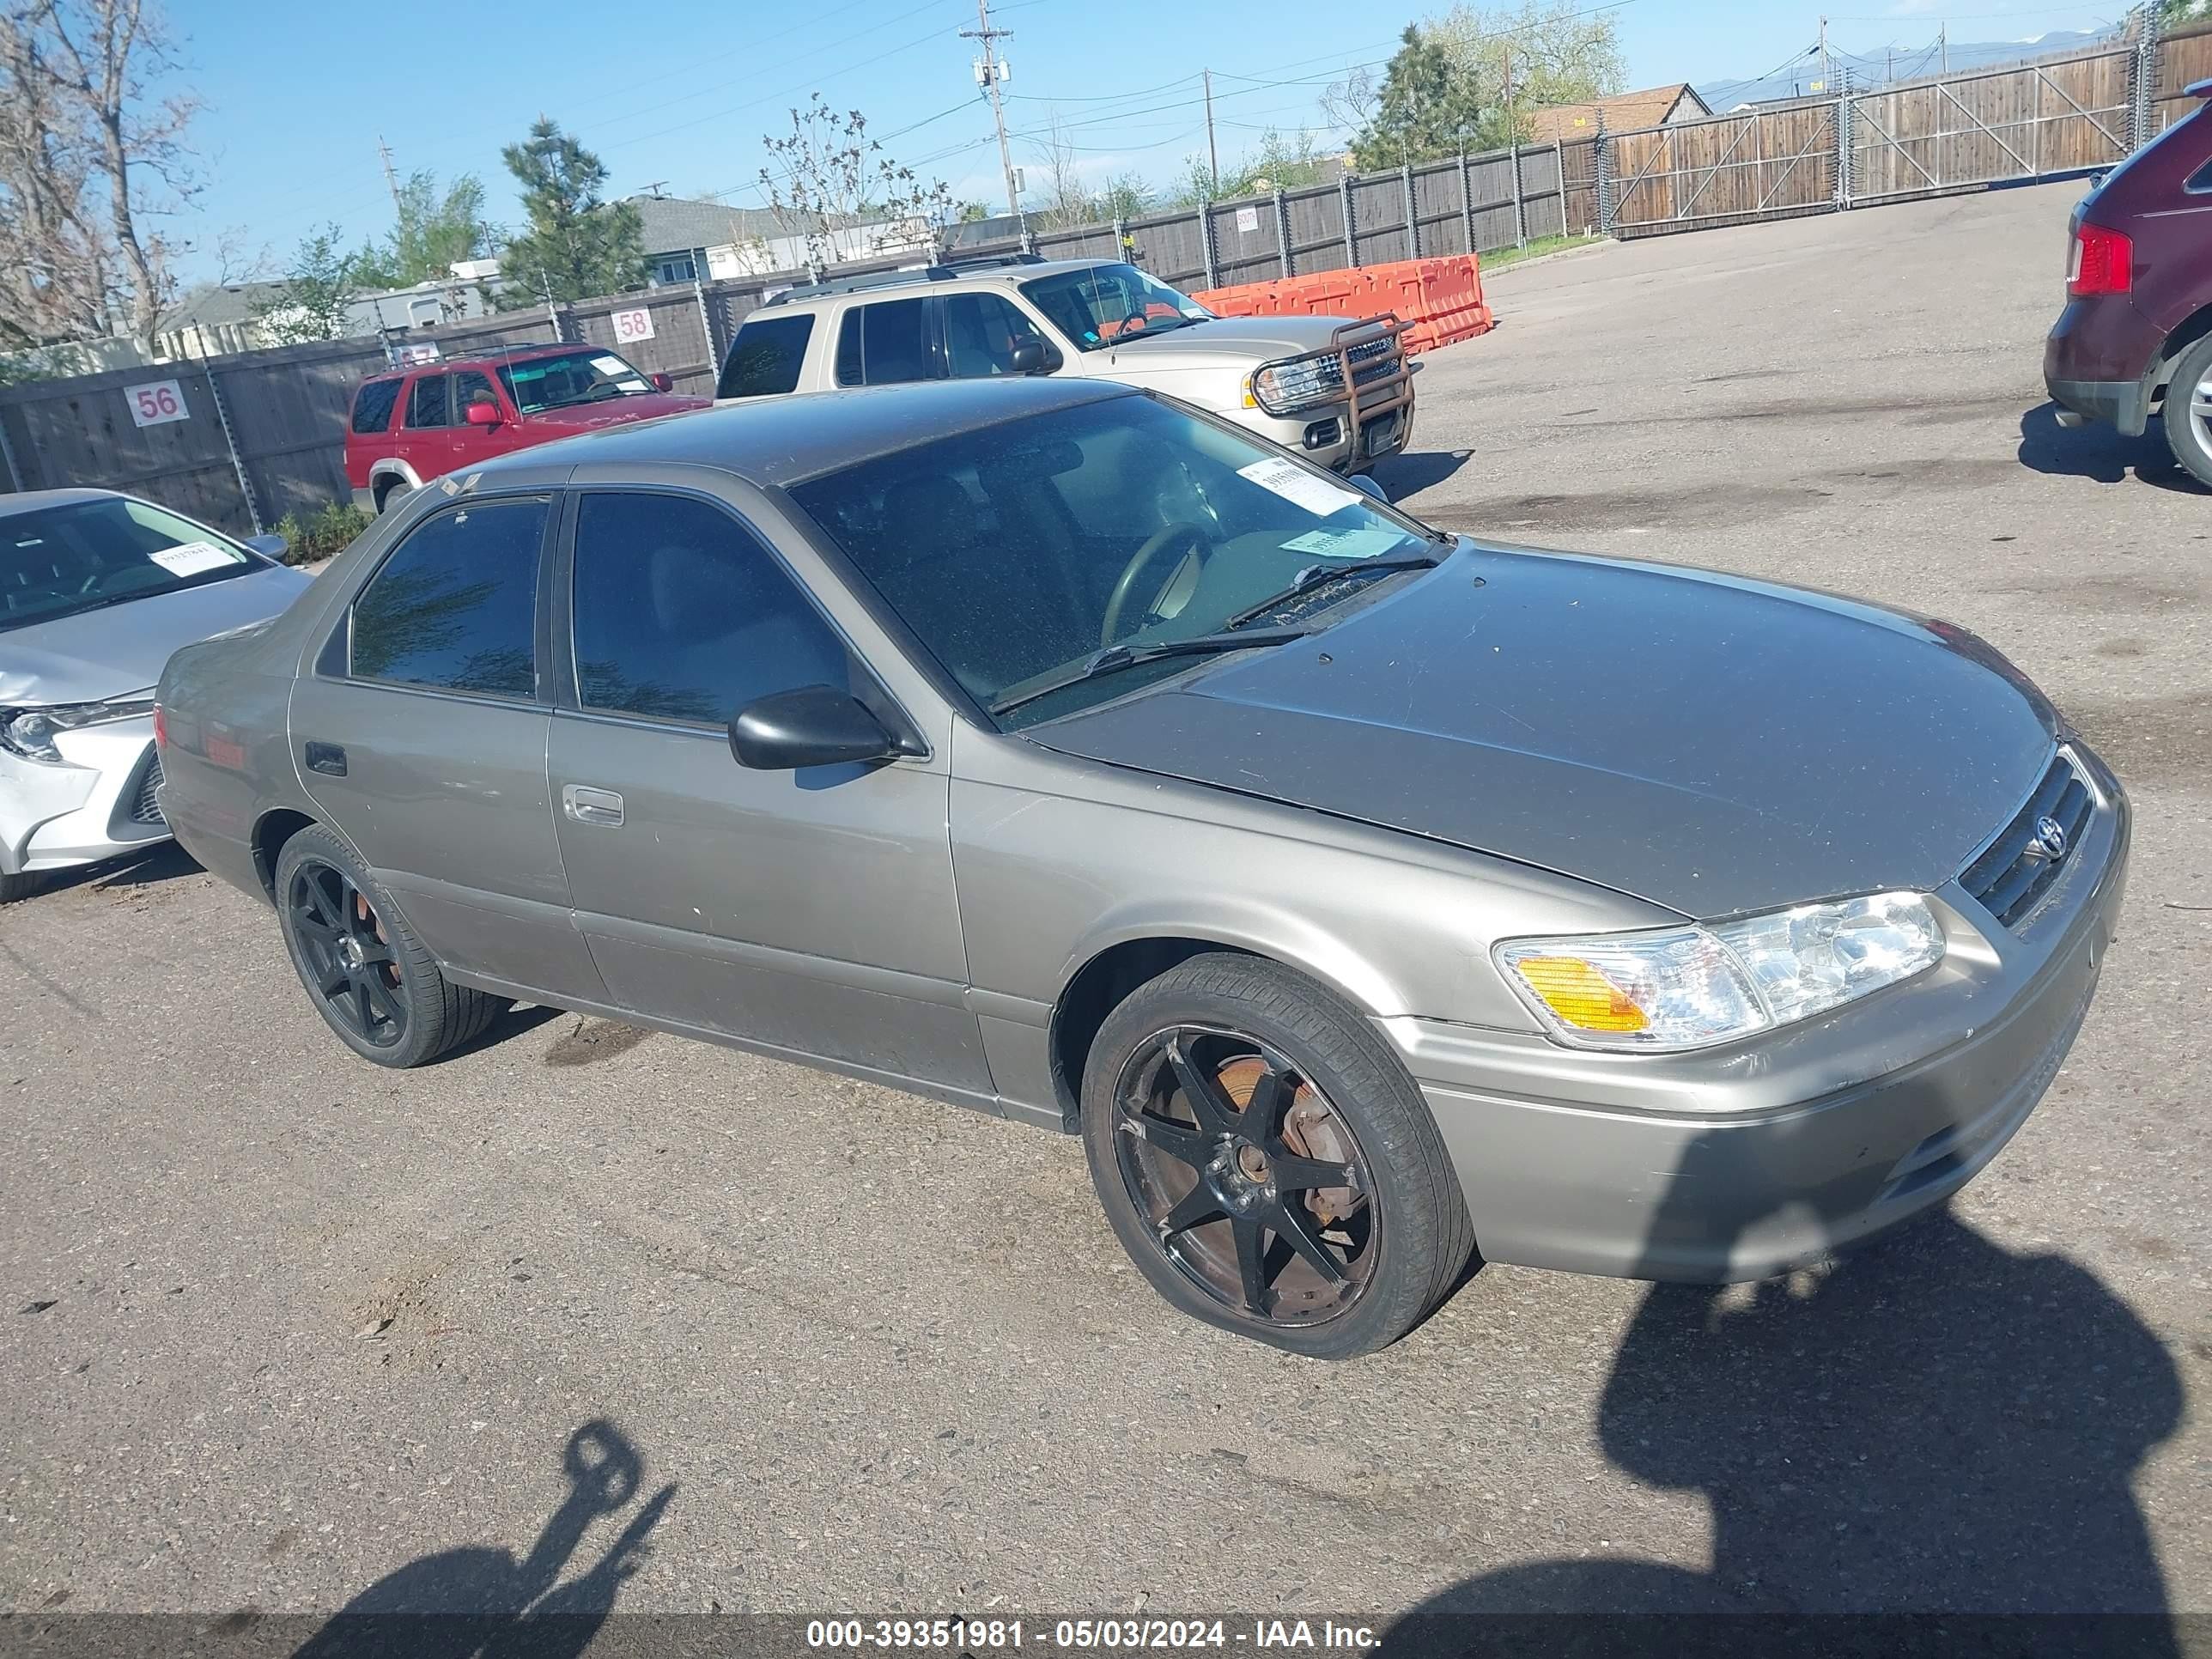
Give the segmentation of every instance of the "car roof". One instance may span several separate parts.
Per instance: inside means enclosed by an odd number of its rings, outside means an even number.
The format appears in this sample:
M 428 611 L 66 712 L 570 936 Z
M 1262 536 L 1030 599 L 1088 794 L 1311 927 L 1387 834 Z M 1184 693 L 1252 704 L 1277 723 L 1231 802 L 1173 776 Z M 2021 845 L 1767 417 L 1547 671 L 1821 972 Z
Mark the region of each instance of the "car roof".
M 791 314 L 841 299 L 865 300 L 915 287 L 957 290 L 961 284 L 1012 285 L 1054 275 L 1125 263 L 1113 257 L 1050 260 L 981 261 L 969 267 L 957 264 L 920 268 L 903 272 L 865 274 L 858 280 L 841 281 L 833 270 L 819 285 L 804 284 L 781 292 L 745 316 L 744 321 L 767 320 L 779 314 Z
M 0 495 L 0 519 L 49 507 L 104 500 L 130 499 L 118 491 L 89 487 L 71 487 L 27 492 Z
M 415 374 L 447 372 L 456 369 L 507 364 L 580 350 L 612 351 L 613 348 L 594 346 L 586 342 L 535 343 L 510 348 L 488 349 L 465 355 L 396 366 L 363 378 L 362 386 Z
M 1097 380 L 1024 377 L 1020 379 L 933 381 L 757 398 L 615 427 L 511 453 L 487 463 L 481 471 L 487 483 L 555 463 L 573 466 L 605 463 L 690 465 L 721 470 L 762 487 L 787 485 L 878 457 L 1024 416 L 1142 394 L 1125 385 Z

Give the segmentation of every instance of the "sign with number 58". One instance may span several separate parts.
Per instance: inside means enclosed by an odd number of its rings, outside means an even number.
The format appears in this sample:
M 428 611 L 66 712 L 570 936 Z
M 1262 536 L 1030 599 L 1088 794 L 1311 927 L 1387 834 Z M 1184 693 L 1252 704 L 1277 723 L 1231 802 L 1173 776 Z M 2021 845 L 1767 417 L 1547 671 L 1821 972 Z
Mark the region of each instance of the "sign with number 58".
M 613 313 L 611 319 L 617 344 L 625 344 L 653 338 L 654 330 L 652 311 L 646 307 Z
M 177 380 L 171 380 L 126 387 L 125 395 L 135 425 L 141 428 L 190 419 L 182 389 Z

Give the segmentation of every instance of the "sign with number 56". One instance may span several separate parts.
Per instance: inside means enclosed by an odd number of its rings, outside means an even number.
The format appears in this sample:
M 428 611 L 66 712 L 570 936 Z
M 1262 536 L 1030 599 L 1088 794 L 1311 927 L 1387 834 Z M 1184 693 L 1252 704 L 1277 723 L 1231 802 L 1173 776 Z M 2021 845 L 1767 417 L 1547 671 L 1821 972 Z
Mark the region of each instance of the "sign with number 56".
M 171 380 L 126 387 L 125 395 L 135 425 L 141 428 L 190 419 L 182 389 L 177 380 Z
M 650 339 L 654 334 L 653 314 L 647 307 L 612 313 L 611 319 L 618 345 Z

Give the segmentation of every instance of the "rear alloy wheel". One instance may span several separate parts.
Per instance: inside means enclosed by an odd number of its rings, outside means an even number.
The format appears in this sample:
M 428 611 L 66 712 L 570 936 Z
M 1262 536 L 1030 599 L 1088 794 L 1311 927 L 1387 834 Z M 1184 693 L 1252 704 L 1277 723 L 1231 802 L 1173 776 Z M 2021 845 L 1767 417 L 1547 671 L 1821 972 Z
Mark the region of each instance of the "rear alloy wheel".
M 1367 1023 L 1328 993 L 1271 962 L 1227 954 L 1196 957 L 1136 990 L 1102 1025 L 1085 1072 L 1082 1121 L 1093 1180 L 1118 1237 L 1146 1277 L 1173 1304 L 1209 1322 L 1313 1358 L 1346 1358 L 1382 1348 L 1418 1323 L 1451 1288 L 1472 1252 L 1471 1225 L 1447 1154 L 1420 1094 Z
M 275 886 L 282 929 L 291 960 L 319 1014 L 355 1052 L 380 1065 L 402 1069 L 427 1062 L 479 1034 L 512 1001 L 447 981 L 389 897 L 369 877 L 350 850 L 328 830 L 314 825 L 288 840 L 278 861 Z
M 2201 482 L 2212 486 L 2212 335 L 2207 335 L 2187 349 L 2173 368 L 2164 400 L 2162 418 L 2168 444 L 2179 463 Z

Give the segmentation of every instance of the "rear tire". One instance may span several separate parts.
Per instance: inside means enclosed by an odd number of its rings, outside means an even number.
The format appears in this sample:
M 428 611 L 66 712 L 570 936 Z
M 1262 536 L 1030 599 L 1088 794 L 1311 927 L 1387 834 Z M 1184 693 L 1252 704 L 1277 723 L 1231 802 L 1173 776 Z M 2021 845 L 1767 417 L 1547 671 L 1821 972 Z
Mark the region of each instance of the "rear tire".
M 43 876 L 35 872 L 12 874 L 0 874 L 0 904 L 9 903 L 29 897 L 43 885 Z
M 2212 335 L 2206 335 L 2186 349 L 2172 369 L 2162 414 L 2167 443 L 2178 462 L 2200 482 L 2212 487 Z
M 385 1067 L 406 1068 L 425 1064 L 481 1034 L 513 1001 L 446 980 L 386 891 L 375 884 L 354 853 L 331 830 L 314 824 L 289 837 L 278 860 L 274 888 L 286 948 L 312 1004 L 341 1040 L 361 1056 Z
M 1419 1323 L 1452 1291 L 1474 1250 L 1473 1227 L 1449 1156 L 1421 1094 L 1370 1023 L 1332 993 L 1272 961 L 1219 952 L 1193 957 L 1133 992 L 1103 1023 L 1085 1066 L 1080 1122 L 1093 1183 L 1117 1237 L 1142 1274 L 1175 1308 L 1209 1323 L 1307 1357 L 1341 1360 L 1381 1350 Z
M 375 486 L 374 501 L 377 515 L 381 516 L 405 497 L 410 489 L 403 480 L 388 477 Z

